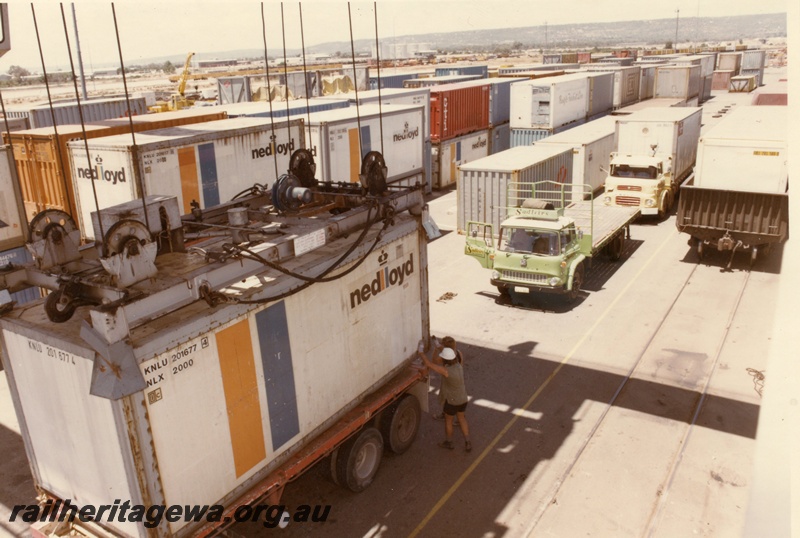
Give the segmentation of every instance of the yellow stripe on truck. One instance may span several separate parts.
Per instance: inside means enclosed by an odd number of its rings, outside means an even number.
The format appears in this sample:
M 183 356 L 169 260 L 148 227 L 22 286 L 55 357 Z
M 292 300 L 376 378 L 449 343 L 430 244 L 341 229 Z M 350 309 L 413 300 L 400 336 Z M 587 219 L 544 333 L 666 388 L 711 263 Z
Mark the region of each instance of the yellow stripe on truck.
M 237 479 L 266 458 L 266 451 L 263 432 L 262 419 L 251 335 L 248 320 L 245 319 L 217 333 L 216 338 L 226 404 L 236 475 Z

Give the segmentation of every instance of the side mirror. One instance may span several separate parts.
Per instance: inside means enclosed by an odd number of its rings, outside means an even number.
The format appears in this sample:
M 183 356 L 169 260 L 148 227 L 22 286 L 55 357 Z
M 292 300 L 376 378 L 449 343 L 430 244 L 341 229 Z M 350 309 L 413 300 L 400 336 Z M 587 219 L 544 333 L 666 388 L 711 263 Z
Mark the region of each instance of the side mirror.
M 474 230 L 471 230 L 471 235 L 473 238 L 477 238 L 477 235 L 478 233 L 476 229 L 472 229 Z

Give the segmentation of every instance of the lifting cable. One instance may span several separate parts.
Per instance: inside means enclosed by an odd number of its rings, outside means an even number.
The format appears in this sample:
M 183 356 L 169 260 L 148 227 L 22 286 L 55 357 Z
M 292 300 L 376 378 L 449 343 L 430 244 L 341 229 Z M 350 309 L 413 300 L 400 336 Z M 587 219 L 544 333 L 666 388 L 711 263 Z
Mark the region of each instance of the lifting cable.
M 269 114 L 270 120 L 272 149 L 275 172 L 275 181 L 279 178 L 277 151 L 277 138 L 275 132 L 272 101 L 268 53 L 266 33 L 266 27 L 264 11 L 264 4 L 262 1 L 260 12 L 261 10 L 262 31 L 264 47 L 264 54 L 266 75 L 267 93 L 267 100 L 269 108 Z M 235 199 L 240 195 L 238 195 L 233 198 Z
M 378 87 L 379 120 L 380 130 L 381 154 L 384 155 L 383 136 L 382 107 L 381 89 L 380 66 L 380 52 L 378 34 L 377 2 L 373 3 L 374 8 L 375 28 L 376 48 L 376 52 Z
M 14 174 L 17 182 L 16 187 L 21 198 L 24 194 L 22 189 L 22 185 L 16 159 L 14 156 L 14 147 L 12 141 L 12 137 L 3 99 L 2 95 L 2 91 L 0 91 L 0 108 L 2 111 L 8 145 L 11 152 L 10 166 L 13 167 Z M 19 215 L 20 225 L 25 227 L 27 233 L 25 237 L 26 241 L 32 240 L 31 235 L 30 224 L 25 213 L 23 203 L 23 212 Z M 22 141 L 23 146 L 24 148 L 24 138 Z
M 78 93 L 77 82 L 66 21 L 64 13 L 63 2 L 60 6 L 68 54 L 69 56 L 71 71 L 74 87 L 80 122 L 83 141 L 88 165 L 89 175 L 89 179 L 91 183 L 96 208 L 99 214 L 99 204 L 96 189 L 96 184 L 93 175 L 93 171 L 89 149 L 84 117 L 80 98 Z M 103 220 L 98 218 L 101 238 L 104 237 Z M 86 229 L 82 233 L 86 236 Z
M 281 20 L 282 38 L 284 61 L 284 82 L 285 90 L 286 112 L 286 116 L 288 139 L 290 142 L 292 138 L 291 130 L 290 117 L 289 90 L 289 86 L 288 71 L 286 51 L 285 30 L 284 15 L 283 2 L 281 2 Z
M 57 121 L 56 121 L 52 98 L 50 90 L 48 77 L 45 64 L 38 26 L 33 3 L 31 3 L 31 9 L 40 57 L 50 110 L 51 119 L 53 126 L 59 163 L 61 169 L 64 191 L 66 202 L 65 212 L 69 214 L 74 219 L 74 215 L 72 215 L 72 205 L 70 202 L 69 191 L 64 162 L 64 157 L 61 150 L 61 145 L 58 141 Z
M 359 150 L 359 157 L 362 161 L 364 157 L 362 145 L 361 120 L 357 86 L 357 81 L 355 78 L 355 58 L 351 15 L 350 2 L 347 3 L 348 9 L 348 17 L 350 33 L 351 55 L 355 85 L 355 95 L 357 118 Z
M 299 8 L 300 26 L 301 42 L 303 61 L 303 73 L 305 92 L 307 124 L 308 132 L 308 137 L 309 147 L 311 144 L 311 120 L 310 115 L 309 94 L 308 77 L 306 61 L 306 57 L 304 39 L 303 19 L 302 12 L 302 2 L 298 3 Z M 318 89 L 322 86 L 322 81 L 318 79 L 317 84 Z
M 115 8 L 113 1 L 111 4 L 118 51 L 119 56 L 128 114 L 129 123 L 133 146 L 132 159 L 134 166 L 134 176 L 141 196 L 145 222 L 148 232 L 151 233 L 146 202 L 145 198 L 146 194 L 139 164 L 138 153 L 135 137 L 135 131 L 132 118 L 133 114 L 131 110 L 124 64 Z M 99 217 L 97 221 L 102 221 Z

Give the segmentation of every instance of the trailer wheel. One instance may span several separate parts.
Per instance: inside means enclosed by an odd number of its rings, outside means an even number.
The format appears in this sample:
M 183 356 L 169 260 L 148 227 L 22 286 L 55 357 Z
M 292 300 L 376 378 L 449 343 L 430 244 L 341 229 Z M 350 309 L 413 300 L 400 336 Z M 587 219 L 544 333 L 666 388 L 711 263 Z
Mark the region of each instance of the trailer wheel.
M 337 450 L 332 462 L 335 462 L 334 475 L 334 481 L 338 484 L 346 487 L 354 492 L 360 492 L 370 485 L 379 467 L 383 451 L 383 439 L 380 432 L 374 427 L 365 428 L 342 444 Z
M 704 256 L 704 244 L 702 240 L 698 240 L 696 244 L 696 252 L 698 257 L 698 261 L 702 261 Z
M 410 394 L 406 394 L 385 410 L 381 418 L 380 427 L 385 447 L 395 454 L 402 454 L 411 446 L 416 437 L 421 420 L 421 411 L 419 402 L 416 397 Z
M 584 271 L 583 264 L 579 264 L 576 268 L 573 276 L 572 283 L 572 289 L 568 293 L 568 302 L 574 302 L 578 297 L 583 283 Z
M 607 248 L 607 252 L 608 258 L 612 261 L 617 261 L 621 258 L 624 247 L 624 233 L 620 233 L 610 242 Z

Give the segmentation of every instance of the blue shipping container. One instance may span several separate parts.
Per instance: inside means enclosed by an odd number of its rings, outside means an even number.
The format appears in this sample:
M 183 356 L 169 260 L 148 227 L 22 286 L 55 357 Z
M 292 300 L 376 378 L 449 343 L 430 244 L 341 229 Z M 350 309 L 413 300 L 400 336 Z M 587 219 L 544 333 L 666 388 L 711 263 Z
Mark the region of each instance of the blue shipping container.
M 464 75 L 479 75 L 484 78 L 488 78 L 488 65 L 475 65 L 473 66 L 443 67 L 437 67 L 434 74 L 437 77 L 441 76 Z
M 512 148 L 520 146 L 524 146 L 533 145 L 534 143 L 547 137 L 567 130 L 572 127 L 576 127 L 585 123 L 585 120 L 570 123 L 569 125 L 560 127 L 555 129 L 545 129 L 531 128 L 527 129 L 517 128 L 512 128 L 510 135 Z

